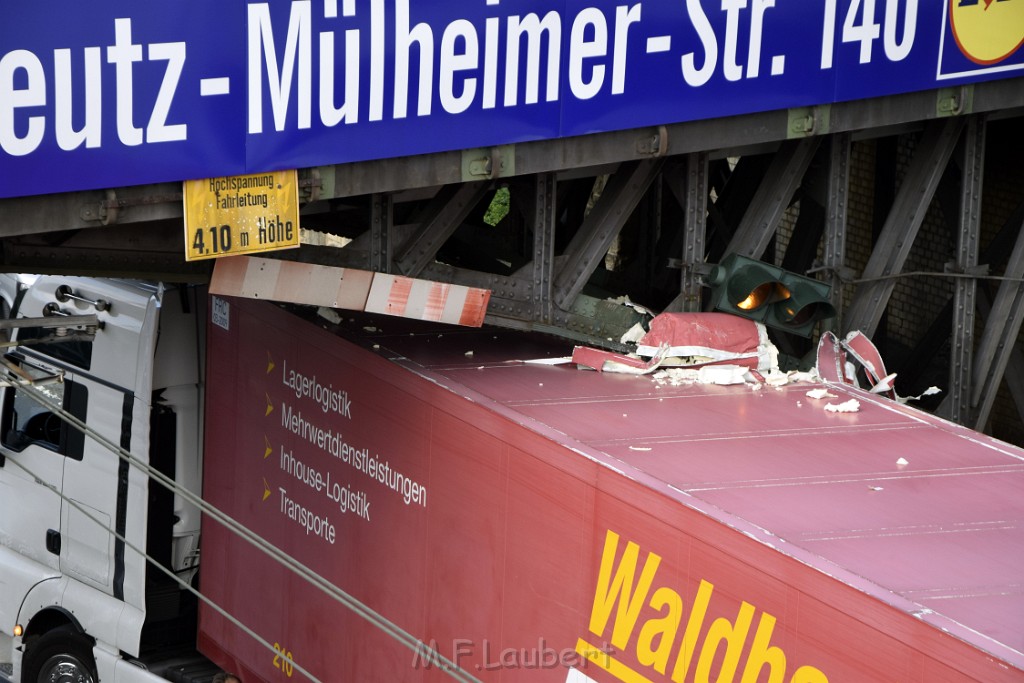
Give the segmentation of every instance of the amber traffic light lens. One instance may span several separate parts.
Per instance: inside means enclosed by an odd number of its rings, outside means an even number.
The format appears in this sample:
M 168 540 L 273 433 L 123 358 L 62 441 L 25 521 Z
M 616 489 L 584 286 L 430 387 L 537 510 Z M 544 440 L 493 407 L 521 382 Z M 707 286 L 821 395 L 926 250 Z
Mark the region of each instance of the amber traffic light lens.
M 747 311 L 753 311 L 765 305 L 789 298 L 790 294 L 788 290 L 778 282 L 766 282 L 755 288 L 740 302 L 736 304 L 737 308 Z
M 733 253 L 726 256 L 720 264 L 715 265 L 709 274 L 708 283 L 712 290 L 711 308 L 731 313 L 803 336 L 810 336 L 816 322 L 836 316 L 836 311 L 829 301 L 831 286 L 813 278 L 790 272 L 776 266 Z

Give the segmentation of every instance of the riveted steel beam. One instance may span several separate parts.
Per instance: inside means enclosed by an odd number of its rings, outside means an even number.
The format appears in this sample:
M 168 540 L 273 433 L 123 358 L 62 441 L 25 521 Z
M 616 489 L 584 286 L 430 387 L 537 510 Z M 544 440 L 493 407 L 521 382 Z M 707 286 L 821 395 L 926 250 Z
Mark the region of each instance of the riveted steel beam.
M 490 185 L 489 181 L 480 181 L 448 186 L 442 189 L 428 208 L 426 215 L 413 235 L 402 245 L 395 259 L 397 272 L 410 277 L 416 277 L 434 257 L 446 240 L 450 237 L 489 190 Z
M 563 310 L 571 309 L 573 301 L 581 291 L 636 206 L 662 167 L 663 158 L 623 164 L 609 181 L 593 209 L 587 216 L 560 259 L 564 265 L 554 279 L 554 300 L 557 306 Z
M 683 312 L 699 312 L 701 308 L 702 279 L 701 272 L 705 257 L 706 223 L 708 208 L 708 153 L 694 153 L 687 155 L 685 165 L 668 167 L 663 174 L 666 184 L 684 209 L 683 233 L 681 259 L 681 275 L 680 294 L 666 307 L 666 311 Z
M 891 295 L 895 282 L 892 276 L 901 272 L 933 196 L 959 137 L 964 121 L 961 117 L 930 122 L 921 139 L 870 257 L 852 301 L 844 314 L 843 331 L 859 330 L 869 337 L 873 335 Z
M 369 260 L 369 266 L 372 271 L 387 273 L 391 273 L 393 214 L 393 200 L 390 193 L 375 193 L 371 199 L 371 214 Z
M 1015 404 L 1019 418 L 1024 422 L 1024 355 L 1019 344 L 1015 344 L 1010 351 L 1003 377 L 1005 383 Z M 992 301 L 984 287 L 979 287 L 977 299 L 977 311 L 979 316 L 986 319 L 991 315 Z M 943 406 L 936 412 L 946 418 L 946 413 L 942 411 L 944 406 L 950 402 L 948 400 L 943 402 Z M 974 423 L 965 418 L 965 422 L 960 423 L 970 426 Z
M 816 137 L 788 142 L 781 147 L 773 159 L 767 175 L 762 182 L 725 250 L 725 254 L 736 253 L 758 260 L 764 252 L 803 178 L 822 139 Z
M 968 122 L 963 138 L 963 155 L 960 198 L 959 230 L 955 263 L 956 273 L 970 273 L 978 264 L 986 123 L 980 116 L 973 116 Z M 970 414 L 977 280 L 968 278 L 959 278 L 954 283 L 953 311 L 949 384 L 949 419 L 961 424 L 965 422 Z
M 850 173 L 851 137 L 848 132 L 831 135 L 828 162 L 828 174 L 826 196 L 826 217 L 823 254 L 823 264 L 832 283 L 831 301 L 836 310 L 840 312 L 832 325 L 841 326 L 842 293 L 841 278 L 845 262 L 846 238 Z
M 1004 278 L 1001 282 L 975 355 L 974 377 L 970 404 L 976 408 L 975 429 L 982 431 L 987 423 L 996 394 L 1024 317 L 1024 224 L 1022 224 L 1004 273 Z
M 183 211 L 181 183 L 163 183 L 151 185 L 92 191 L 75 192 L 47 195 L 9 198 L 0 200 L 0 237 L 92 228 L 101 228 L 114 224 L 129 224 L 182 218 Z
M 146 231 L 130 225 L 109 226 L 101 230 L 86 230 L 62 232 L 58 235 L 22 235 L 4 240 L 1 270 L 8 272 L 48 274 L 79 274 L 83 276 L 158 279 L 173 282 L 201 282 L 207 278 L 212 267 L 212 261 L 185 262 L 182 239 L 183 231 L 180 221 L 163 221 L 148 225 Z
M 533 319 L 545 323 L 551 323 L 553 319 L 553 283 L 556 219 L 556 175 L 552 173 L 542 173 L 535 176 L 533 199 L 534 203 L 533 220 L 533 258 L 530 266 L 532 282 L 534 311 Z

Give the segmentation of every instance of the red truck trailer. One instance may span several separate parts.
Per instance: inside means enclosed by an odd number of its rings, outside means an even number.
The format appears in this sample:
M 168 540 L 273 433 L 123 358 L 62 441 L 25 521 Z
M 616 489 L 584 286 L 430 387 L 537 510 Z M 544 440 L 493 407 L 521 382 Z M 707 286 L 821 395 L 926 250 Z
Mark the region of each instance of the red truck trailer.
M 214 296 L 209 329 L 203 498 L 278 548 L 270 556 L 207 515 L 203 523 L 201 591 L 271 646 L 269 650 L 211 605 L 201 605 L 199 648 L 247 682 L 303 679 L 300 667 L 322 681 L 447 681 L 446 662 L 482 681 L 790 683 L 1024 681 L 1024 451 L 848 385 L 810 383 L 717 385 L 583 370 L 572 364 L 528 362 L 569 356 L 573 349 L 564 340 L 507 330 L 473 329 L 369 316 L 307 322 L 269 303 Z M 373 612 L 369 619 L 288 568 L 288 562 L 299 562 Z M 825 410 L 852 400 L 860 404 L 855 412 Z M 823 389 L 831 396 L 815 400 L 807 392 Z

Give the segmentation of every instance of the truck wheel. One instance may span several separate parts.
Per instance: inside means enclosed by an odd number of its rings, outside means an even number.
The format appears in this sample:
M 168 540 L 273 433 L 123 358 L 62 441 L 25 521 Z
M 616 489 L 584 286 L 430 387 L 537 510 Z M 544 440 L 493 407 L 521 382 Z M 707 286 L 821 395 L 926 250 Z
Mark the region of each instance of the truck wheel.
M 41 636 L 27 648 L 23 662 L 22 683 L 96 683 L 98 679 L 89 638 L 69 627 L 63 627 L 51 631 Z

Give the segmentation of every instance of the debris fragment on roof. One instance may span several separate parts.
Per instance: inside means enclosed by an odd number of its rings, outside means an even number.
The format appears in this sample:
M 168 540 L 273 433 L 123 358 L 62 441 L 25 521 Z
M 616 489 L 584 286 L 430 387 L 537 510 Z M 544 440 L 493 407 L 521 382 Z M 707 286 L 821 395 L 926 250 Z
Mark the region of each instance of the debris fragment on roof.
M 648 330 L 640 336 L 636 326 L 622 338 L 624 343 L 636 342 L 636 350 L 630 353 L 616 353 L 588 347 L 575 347 L 572 361 L 583 367 L 605 372 L 618 372 L 632 374 L 648 374 L 662 367 L 698 368 L 716 366 L 741 368 L 741 370 L 721 370 L 695 374 L 691 380 L 714 383 L 742 383 L 748 381 L 764 381 L 765 376 L 778 376 L 778 351 L 768 338 L 764 326 L 757 322 L 722 313 L 662 313 L 651 320 Z
M 828 389 L 824 388 L 814 389 L 805 393 L 808 397 L 816 400 L 820 400 L 826 398 L 837 398 L 837 395 L 830 393 Z
M 839 382 L 859 386 L 857 367 L 849 358 L 858 363 L 870 385 L 867 390 L 871 393 L 884 395 L 900 403 L 904 403 L 940 392 L 939 388 L 932 386 L 917 397 L 900 397 L 894 389 L 896 373 L 887 373 L 884 363 L 878 350 L 868 337 L 858 331 L 852 331 L 843 340 L 839 340 L 832 332 L 825 331 L 819 340 L 816 368 L 821 377 L 827 381 Z
M 657 383 L 675 386 L 698 383 L 723 385 L 748 384 L 757 389 L 767 386 L 778 389 L 794 382 L 817 382 L 822 381 L 860 386 L 859 373 L 869 382 L 867 389 L 872 394 L 883 395 L 902 403 L 936 393 L 940 390 L 933 386 L 919 396 L 903 398 L 894 391 L 896 373 L 887 373 L 880 353 L 870 339 L 858 331 L 851 332 L 841 341 L 830 331 L 824 332 L 819 341 L 815 368 L 810 372 L 780 372 L 778 364 L 778 351 L 768 338 L 765 326 L 758 322 L 724 313 L 663 313 L 651 318 L 647 331 L 638 323 L 620 338 L 622 343 L 636 346 L 632 352 L 620 353 L 584 346 L 576 346 L 570 361 L 580 367 L 606 372 L 651 376 Z M 853 399 L 842 403 L 824 405 L 826 411 L 836 413 L 858 412 L 860 403 Z M 819 400 L 838 397 L 824 387 L 806 392 L 809 398 Z
M 723 313 L 662 313 L 651 320 L 648 332 L 639 340 L 636 352 L 638 356 L 651 357 L 656 355 L 661 346 L 667 344 L 666 364 L 693 366 L 720 363 L 743 365 L 762 372 L 767 372 L 778 368 L 778 351 L 768 338 L 765 326 L 754 321 Z
M 848 399 L 850 400 L 837 404 L 830 403 L 825 405 L 824 409 L 828 412 L 839 413 L 847 413 L 858 412 L 860 409 L 860 402 L 856 399 Z
M 596 370 L 600 372 L 614 372 L 630 374 L 647 374 L 657 369 L 663 360 L 667 346 L 662 351 L 649 359 L 644 359 L 634 354 L 622 354 L 589 347 L 576 346 L 573 352 L 572 361 L 580 366 Z

